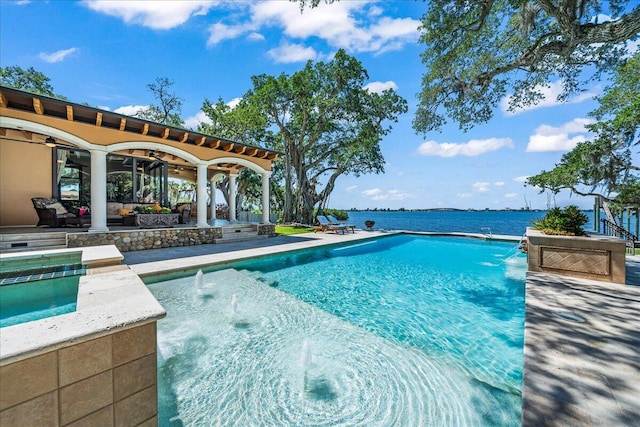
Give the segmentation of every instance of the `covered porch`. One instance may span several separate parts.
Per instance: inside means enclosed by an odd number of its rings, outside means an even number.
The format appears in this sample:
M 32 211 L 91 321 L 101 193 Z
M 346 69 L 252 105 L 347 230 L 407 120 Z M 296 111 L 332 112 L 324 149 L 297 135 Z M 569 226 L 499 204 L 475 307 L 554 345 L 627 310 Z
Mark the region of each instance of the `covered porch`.
M 224 180 L 228 198 L 228 222 L 237 223 L 236 180 L 241 170 L 249 169 L 260 175 L 262 184 L 260 224 L 269 224 L 269 181 L 272 161 L 278 157 L 278 152 L 188 130 L 169 126 L 90 107 L 0 86 L 0 231 L 35 226 L 39 220 L 31 201 L 33 197 L 53 198 L 64 204 L 90 207 L 90 216 L 81 221 L 71 221 L 72 225 L 88 226 L 88 233 L 105 233 L 119 231 L 108 214 L 108 204 L 169 206 L 168 180 L 177 178 L 195 183 L 195 202 L 191 204 L 196 212 L 188 223 L 175 228 L 210 228 L 217 225 L 216 210 L 216 192 L 216 182 Z

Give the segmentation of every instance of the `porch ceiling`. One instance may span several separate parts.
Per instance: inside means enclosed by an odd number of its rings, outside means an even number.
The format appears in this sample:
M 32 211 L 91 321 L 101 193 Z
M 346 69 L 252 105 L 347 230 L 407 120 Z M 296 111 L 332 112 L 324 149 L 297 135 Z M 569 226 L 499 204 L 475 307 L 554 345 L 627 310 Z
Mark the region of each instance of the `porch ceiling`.
M 251 146 L 234 141 L 193 131 L 170 126 L 83 105 L 64 100 L 18 90 L 0 85 L 0 108 L 16 110 L 34 114 L 45 117 L 51 117 L 65 120 L 69 122 L 93 126 L 142 136 L 146 139 L 157 139 L 157 143 L 169 142 L 187 146 L 193 146 L 251 158 L 271 161 L 277 158 L 281 153 L 263 148 Z M 43 135 L 25 131 L 17 131 L 17 135 L 13 134 L 14 139 L 32 143 L 44 143 Z M 186 162 L 173 155 L 156 151 L 156 155 L 173 165 L 183 166 Z M 128 150 L 119 154 L 141 157 L 149 157 L 149 150 Z M 0 137 L 7 137 L 9 130 L 0 128 Z M 129 135 L 126 139 L 132 139 Z

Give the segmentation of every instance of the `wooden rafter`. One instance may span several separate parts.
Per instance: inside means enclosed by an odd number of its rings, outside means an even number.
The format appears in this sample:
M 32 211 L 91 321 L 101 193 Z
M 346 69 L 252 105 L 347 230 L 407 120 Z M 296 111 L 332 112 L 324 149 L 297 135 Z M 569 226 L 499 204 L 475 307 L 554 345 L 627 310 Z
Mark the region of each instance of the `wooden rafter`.
M 198 146 L 202 146 L 205 142 L 207 137 L 203 136 L 199 138 L 198 138 L 196 142 L 197 147 Z
M 258 156 L 259 158 L 264 159 L 269 155 L 269 152 L 268 151 L 264 151 L 261 155 Z
M 124 131 L 126 126 L 126 120 L 125 118 L 121 118 L 120 120 L 120 124 L 119 129 L 120 131 Z
M 165 128 L 162 133 L 161 136 L 162 139 L 167 139 L 169 135 L 170 131 L 170 129 L 169 128 Z
M 142 128 L 141 133 L 143 135 L 147 135 L 149 130 L 149 124 L 147 123 L 145 123 Z
M 215 149 L 219 147 L 221 143 L 221 141 L 219 140 L 215 140 L 210 144 L 210 148 Z
M 276 153 L 272 153 L 267 156 L 267 159 L 272 160 L 276 159 L 278 156 L 278 154 Z
M 179 142 L 182 143 L 186 142 L 188 138 L 189 134 L 188 132 L 185 132 Z
M 39 115 L 43 115 L 44 113 L 44 109 L 41 100 L 36 98 L 33 98 L 33 103 L 34 111 Z
M 68 105 L 66 107 L 67 120 L 69 121 L 73 121 L 74 119 L 74 111 L 72 106 Z
M 6 108 L 8 105 L 8 100 L 4 93 L 0 92 L 0 107 Z
M 33 136 L 33 133 L 29 131 L 23 130 L 21 130 L 22 135 L 28 140 L 32 140 Z
M 244 154 L 247 149 L 246 145 L 241 147 L 236 147 L 235 152 L 238 154 Z
M 0 128 L 0 136 L 6 136 L 7 132 L 6 133 L 6 128 Z
M 96 126 L 101 127 L 103 118 L 103 114 L 99 112 L 96 116 Z
M 223 146 L 223 150 L 228 152 L 232 150 L 235 144 L 233 143 L 229 143 Z
M 253 149 L 249 149 L 246 153 L 246 155 L 253 157 L 254 156 L 258 153 L 259 150 L 256 148 L 251 148 Z

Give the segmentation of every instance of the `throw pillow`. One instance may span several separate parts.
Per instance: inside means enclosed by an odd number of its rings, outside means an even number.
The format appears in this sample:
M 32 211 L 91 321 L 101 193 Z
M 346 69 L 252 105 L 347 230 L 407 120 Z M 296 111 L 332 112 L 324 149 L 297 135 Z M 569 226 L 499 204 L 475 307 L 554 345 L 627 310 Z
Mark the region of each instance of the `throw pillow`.
M 63 215 L 68 213 L 68 212 L 64 206 L 59 202 L 56 202 L 45 206 L 50 209 L 52 208 L 56 209 L 56 214 L 59 215 Z

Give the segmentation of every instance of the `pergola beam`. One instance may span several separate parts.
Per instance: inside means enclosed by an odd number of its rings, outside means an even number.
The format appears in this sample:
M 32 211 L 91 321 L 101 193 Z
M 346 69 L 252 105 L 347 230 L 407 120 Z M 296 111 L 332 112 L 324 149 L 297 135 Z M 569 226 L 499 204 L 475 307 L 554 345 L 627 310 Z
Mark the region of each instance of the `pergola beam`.
M 34 111 L 39 115 L 44 115 L 44 109 L 41 100 L 37 98 L 33 98 L 33 103 Z
M 73 121 L 74 119 L 74 114 L 73 107 L 69 105 L 67 105 L 66 108 L 67 120 L 69 121 Z

